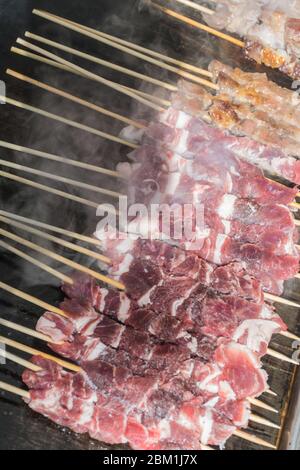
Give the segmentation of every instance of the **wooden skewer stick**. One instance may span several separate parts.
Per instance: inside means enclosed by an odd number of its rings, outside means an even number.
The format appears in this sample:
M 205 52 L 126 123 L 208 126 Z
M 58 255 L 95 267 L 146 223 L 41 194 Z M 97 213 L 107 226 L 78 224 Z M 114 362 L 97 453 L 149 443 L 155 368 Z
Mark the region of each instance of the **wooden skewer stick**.
M 21 223 L 2 216 L 0 214 L 0 221 L 11 226 L 19 228 L 27 232 L 38 236 L 47 240 L 51 241 L 56 244 L 63 246 L 77 252 L 84 254 L 89 257 L 93 259 L 97 259 L 107 264 L 110 264 L 110 259 L 107 257 L 97 252 L 95 252 L 59 238 L 51 235 L 42 231 Z
M 38 366 L 11 353 L 7 351 L 0 349 L 0 356 L 11 361 L 20 365 L 26 368 L 35 372 L 42 370 L 41 367 Z M 1 345 L 1 341 L 0 343 Z
M 250 398 L 249 401 L 252 405 L 259 407 L 267 411 L 269 411 L 277 414 L 279 413 L 277 409 L 267 404 L 256 398 Z
M 52 275 L 57 278 L 61 281 L 67 283 L 72 283 L 72 279 L 70 277 L 66 276 L 58 271 L 43 263 L 20 250 L 9 244 L 1 240 L 0 241 L 0 246 L 10 252 L 36 266 Z
M 297 361 L 276 351 L 269 348 L 268 347 L 267 354 L 268 355 L 276 359 L 283 360 L 281 361 L 287 362 L 294 365 L 299 365 L 299 361 Z
M 79 28 L 84 29 L 99 36 L 106 38 L 135 50 L 139 51 L 162 60 L 162 61 L 173 64 L 177 66 L 181 69 L 185 69 L 198 74 L 206 76 L 210 78 L 214 75 L 207 70 L 188 63 L 186 63 L 163 54 L 141 46 L 129 41 L 120 38 L 86 26 L 53 14 L 47 13 L 47 15 L 53 17 L 63 20 L 68 23 L 76 26 Z M 33 13 L 40 16 L 41 10 L 34 10 Z
M 0 281 L 0 289 L 4 290 L 9 293 L 30 303 L 37 306 L 41 307 L 43 310 L 52 312 L 64 317 L 68 317 L 67 313 L 61 309 L 56 307 L 41 300 L 9 285 L 4 283 Z
M 15 395 L 21 396 L 21 397 L 26 399 L 30 399 L 30 393 L 27 391 L 17 387 L 13 386 L 2 381 L 0 381 L 0 389 L 6 391 Z
M 127 118 L 124 116 L 117 113 L 112 112 L 107 109 L 97 105 L 89 102 L 69 93 L 44 83 L 31 78 L 25 75 L 19 73 L 8 68 L 5 72 L 9 75 L 20 80 L 31 84 L 52 93 L 67 99 L 99 113 L 110 117 L 131 126 L 142 129 L 146 127 L 146 125 L 134 120 Z
M 214 15 L 215 13 L 215 11 L 209 8 L 189 0 L 175 0 L 175 1 L 191 8 L 205 14 Z
M 253 443 L 257 444 L 257 445 L 266 447 L 272 449 L 276 450 L 277 449 L 276 446 L 275 446 L 268 442 L 251 434 L 244 432 L 246 431 L 236 430 L 234 434 L 235 436 Z
M 71 179 L 64 177 L 51 173 L 39 170 L 5 160 L 0 159 L 0 165 L 20 171 L 28 173 L 32 175 L 37 175 L 47 179 L 50 179 L 59 182 L 91 191 L 101 194 L 109 196 L 117 199 L 123 195 L 120 193 L 103 188 L 85 183 L 80 181 Z
M 280 430 L 281 428 L 280 426 L 258 415 L 251 413 L 250 418 L 251 421 L 256 423 L 270 427 L 276 429 Z
M 293 307 L 300 308 L 300 304 L 297 303 L 272 294 L 266 293 L 264 293 L 265 300 L 272 301 L 270 302 L 280 303 L 289 306 Z M 297 276 L 298 275 L 294 276 L 297 277 Z
M 265 393 L 275 397 L 277 397 L 277 394 L 273 391 L 269 389 L 264 392 L 262 393 Z
M 300 338 L 296 335 L 288 331 L 283 331 L 282 330 L 281 335 L 293 340 L 298 341 L 300 341 Z
M 174 0 L 177 1 L 177 2 L 189 7 L 202 13 L 208 14 L 211 15 L 215 14 L 215 11 L 209 8 L 189 0 Z
M 190 18 L 176 12 L 172 10 L 159 5 L 151 1 L 152 6 L 161 11 L 165 14 L 192 26 L 214 35 L 231 43 L 243 48 L 245 47 L 245 43 L 242 41 L 237 39 L 232 36 L 228 35 L 206 25 L 196 21 Z
M 0 210 L 0 215 L 8 217 L 15 220 L 39 227 L 57 233 L 91 244 L 98 246 L 102 244 L 98 239 L 91 237 L 79 234 L 79 233 L 67 230 L 51 225 L 42 222 L 26 217 L 11 213 L 6 211 Z
M 52 361 L 56 363 L 65 368 L 74 372 L 80 372 L 81 368 L 78 366 L 69 362 L 54 356 L 47 353 L 42 352 L 33 348 L 16 341 L 10 339 L 2 336 L 0 336 L 0 343 L 2 343 L 8 346 L 10 346 L 16 349 L 32 355 L 37 355 L 43 357 Z
M 123 86 L 111 81 L 106 79 L 87 70 L 52 53 L 19 38 L 16 41 L 16 42 L 30 49 L 63 65 L 65 65 L 75 70 L 85 77 L 92 79 L 113 89 L 127 95 L 136 100 L 157 111 L 161 111 L 164 109 L 157 105 L 142 97 L 136 93 L 129 90 Z
M 69 53 L 94 63 L 98 64 L 125 74 L 139 79 L 160 87 L 164 88 L 170 91 L 176 91 L 177 87 L 176 86 L 137 72 L 133 70 L 114 64 L 113 63 L 99 58 L 62 44 L 32 33 L 26 32 L 25 36 L 29 38 L 58 49 Z
M 91 127 L 63 117 L 46 111 L 42 109 L 28 105 L 13 99 L 0 95 L 0 101 L 25 110 L 41 115 L 45 117 L 62 123 L 81 130 L 98 136 L 99 137 L 106 139 L 119 144 L 125 145 L 131 148 L 136 149 L 137 145 L 131 143 L 131 142 L 121 139 L 120 138 Z
M 0 318 L 0 325 L 4 326 L 5 327 L 25 334 L 35 338 L 47 342 L 45 343 L 49 343 L 53 342 L 52 338 L 47 336 L 33 329 L 28 328 L 17 323 L 13 322 Z
M 119 282 L 95 271 L 91 269 L 81 265 L 62 256 L 37 244 L 36 244 L 14 234 L 0 228 L 0 234 L 7 238 L 8 238 L 29 248 L 55 260 L 78 271 L 83 272 L 98 280 L 114 287 L 121 290 L 125 290 L 125 286 Z
M 90 171 L 98 173 L 117 178 L 122 178 L 122 175 L 116 171 L 109 170 L 104 168 L 89 164 L 79 161 L 66 158 L 46 152 L 22 146 L 4 141 L 0 140 L 0 147 L 1 147 L 19 152 L 46 159 L 73 166 Z
M 52 16 L 47 13 L 36 10 L 34 10 L 33 13 L 38 14 L 44 18 L 48 20 L 86 36 L 96 40 L 121 51 L 127 53 L 145 61 L 146 61 L 165 69 L 191 81 L 214 88 L 215 84 L 205 79 L 199 77 L 181 69 L 177 67 L 172 66 L 140 52 L 131 48 L 129 48 L 98 34 L 95 34 L 81 27 L 77 27 L 74 23 L 69 22 L 56 16 Z M 33 35 L 26 31 L 25 36 L 33 39 Z
M 78 71 L 70 67 L 61 64 L 55 61 L 42 56 L 16 47 L 12 47 L 10 50 L 14 53 L 33 60 L 49 65 L 58 69 L 63 70 L 87 79 L 93 79 Z M 122 91 L 122 88 L 138 95 L 145 98 L 150 102 L 154 102 L 164 107 L 168 107 L 171 103 L 168 101 L 153 95 L 144 92 L 120 85 L 121 89 L 119 90 Z M 160 110 L 164 110 L 161 107 Z
M 31 187 L 65 198 L 96 209 L 99 207 L 99 203 L 93 202 L 89 200 L 79 197 L 51 187 L 46 185 L 41 184 L 31 180 L 6 172 L 0 170 L 0 176 L 4 177 L 6 178 Z

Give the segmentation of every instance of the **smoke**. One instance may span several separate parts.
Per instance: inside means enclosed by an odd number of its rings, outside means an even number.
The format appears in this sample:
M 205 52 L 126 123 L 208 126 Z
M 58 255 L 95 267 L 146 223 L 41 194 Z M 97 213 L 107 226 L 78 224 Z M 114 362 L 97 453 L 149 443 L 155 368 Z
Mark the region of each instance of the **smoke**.
M 62 1 L 58 3 L 44 0 L 38 3 L 40 8 L 157 51 L 163 54 L 207 68 L 210 58 L 219 56 L 219 41 L 213 41 L 211 37 L 163 15 L 151 6 L 151 2 L 142 0 L 104 0 L 100 2 Z M 127 155 L 130 149 L 97 136 L 35 114 L 6 105 L 1 105 L 1 120 L 0 139 L 113 170 L 118 163 L 128 161 Z M 168 83 L 175 84 L 179 76 L 165 69 L 58 25 L 30 14 L 34 2 L 26 1 L 20 8 L 20 2 L 5 0 L 7 4 L 5 21 L 15 25 L 14 32 L 10 31 L 5 46 L 8 50 L 17 36 L 21 36 L 27 30 L 62 44 Z M 0 184 L 1 208 L 77 232 L 90 235 L 94 232 L 97 222 L 94 209 L 60 197 L 1 178 Z M 10 68 L 127 117 L 150 122 L 155 115 L 155 111 L 141 103 L 100 83 L 15 55 L 9 55 L 6 63 Z M 3 74 L 0 78 L 6 81 L 8 96 L 107 133 L 117 136 L 125 125 L 121 122 Z M 1 149 L 2 158 L 15 161 L 23 165 L 116 191 L 120 188 L 117 179 L 22 153 Z M 99 75 L 123 85 L 166 99 L 170 97 L 169 91 L 163 88 L 44 45 L 38 45 Z M 18 171 L 2 168 L 19 175 L 95 202 L 117 202 L 110 197 Z M 22 276 L 34 285 L 46 284 L 58 285 L 59 281 L 28 263 L 15 259 Z M 84 256 L 80 256 L 53 243 L 42 241 L 19 230 L 11 229 L 19 235 L 42 244 L 56 253 L 71 257 L 82 264 L 89 265 L 94 261 Z M 48 264 L 65 272 L 70 271 L 53 260 L 40 258 Z M 229 46 L 222 44 L 227 55 Z
M 181 38 L 183 25 L 172 24 L 150 7 L 149 2 L 128 0 L 94 2 L 90 0 L 83 5 L 81 1 L 62 1 L 59 6 L 49 1 L 39 1 L 39 7 L 91 27 L 153 49 L 164 54 L 183 59 L 193 48 L 186 49 Z M 0 131 L 0 139 L 113 170 L 119 162 L 126 161 L 129 148 L 27 111 L 5 105 L 1 107 L 2 123 Z M 90 235 L 94 232 L 97 222 L 94 209 L 51 194 L 1 178 L 0 186 L 2 209 L 81 233 Z M 19 56 L 11 55 L 6 62 L 9 67 L 26 75 L 125 116 L 149 122 L 156 112 L 127 96 L 98 83 Z M 28 1 L 22 6 L 23 24 L 18 23 L 14 36 L 10 31 L 7 49 L 12 45 L 13 40 L 27 30 L 63 44 L 163 81 L 176 84 L 176 75 L 155 65 L 67 29 L 31 15 L 32 2 Z M 107 133 L 118 136 L 125 124 L 113 119 L 3 74 L 7 86 L 8 96 Z M 22 153 L 1 149 L 2 158 L 44 171 L 117 191 L 119 187 L 117 179 Z M 38 45 L 105 78 L 146 93 L 168 99 L 170 93 L 165 89 L 47 46 Z M 95 202 L 115 202 L 110 198 L 97 193 L 3 167 L 3 171 L 11 171 L 21 176 Z M 18 270 L 31 286 L 45 284 L 58 285 L 58 280 L 26 262 L 16 259 Z M 43 241 L 20 230 L 9 227 L 18 235 L 40 244 L 57 253 L 72 258 L 82 264 L 91 265 L 94 260 L 76 254 L 51 242 Z M 11 21 L 20 11 L 19 2 L 7 1 L 7 10 L 6 21 Z M 69 272 L 69 269 L 54 261 L 22 248 L 27 252 L 63 272 Z

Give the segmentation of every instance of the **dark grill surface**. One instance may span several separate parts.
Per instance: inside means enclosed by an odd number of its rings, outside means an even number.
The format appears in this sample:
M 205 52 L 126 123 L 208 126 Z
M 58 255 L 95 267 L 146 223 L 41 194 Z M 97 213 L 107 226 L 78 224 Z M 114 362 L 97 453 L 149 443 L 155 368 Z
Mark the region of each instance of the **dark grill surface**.
M 140 0 L 44 0 L 0 0 L 0 46 L 1 50 L 0 79 L 6 81 L 8 96 L 62 115 L 116 135 L 121 127 L 120 123 L 93 112 L 88 112 L 79 106 L 20 82 L 4 74 L 7 66 L 11 68 L 125 115 L 146 119 L 150 117 L 148 109 L 135 103 L 130 99 L 103 86 L 15 55 L 9 52 L 16 38 L 28 30 L 154 77 L 175 82 L 176 77 L 158 68 L 85 37 L 31 15 L 32 8 L 45 9 L 62 16 L 119 36 L 205 68 L 211 59 L 218 58 L 231 65 L 238 65 L 245 70 L 260 70 L 252 64 L 245 62 L 238 48 L 200 32 L 196 32 L 174 21 L 149 13 L 148 8 L 141 8 Z M 126 158 L 126 149 L 97 137 L 7 105 L 0 105 L 0 139 L 114 169 L 116 163 Z M 0 392 L 0 449 L 108 449 L 105 445 L 63 429 L 30 410 L 19 398 Z M 93 210 L 60 198 L 1 179 L 0 184 L 1 208 L 82 233 L 92 234 L 97 221 Z M 44 300 L 55 305 L 60 299 L 58 284 L 55 279 L 4 251 L 0 251 L 0 266 L 1 280 Z M 115 181 L 25 155 L 12 152 L 1 148 L 1 158 L 16 161 L 22 164 L 86 181 L 113 189 L 117 189 Z M 267 397 L 266 401 L 286 413 L 286 403 L 295 370 L 293 366 L 266 359 L 264 363 L 270 376 L 269 384 L 279 397 Z M 0 316 L 33 328 L 41 312 L 38 308 L 0 291 Z M 141 88 L 150 93 L 156 89 L 133 79 L 64 53 L 64 56 L 89 69 L 128 86 Z M 0 367 L 0 379 L 22 387 L 20 376 L 22 368 L 9 363 Z M 300 334 L 299 323 L 295 310 L 281 307 L 279 312 L 287 323 L 290 330 Z M 41 342 L 13 333 L 3 328 L 0 333 L 41 349 L 46 349 Z M 291 341 L 276 336 L 271 344 L 273 348 L 291 356 Z M 275 442 L 276 432 L 262 426 L 254 425 L 249 431 L 254 430 L 259 437 Z M 253 449 L 258 447 L 233 437 L 225 448 L 232 449 Z M 82 263 L 89 263 L 88 259 L 38 240 L 38 242 Z M 287 283 L 286 295 L 300 302 L 300 297 L 295 280 Z M 56 188 L 96 200 L 97 195 L 58 184 Z M 270 77 L 285 85 L 290 85 L 279 73 L 267 71 Z M 264 416 L 276 421 L 277 416 L 265 412 Z M 46 184 L 53 185 L 49 180 L 38 179 Z M 51 262 L 51 266 L 61 269 L 57 264 Z M 49 264 L 50 260 L 41 258 Z

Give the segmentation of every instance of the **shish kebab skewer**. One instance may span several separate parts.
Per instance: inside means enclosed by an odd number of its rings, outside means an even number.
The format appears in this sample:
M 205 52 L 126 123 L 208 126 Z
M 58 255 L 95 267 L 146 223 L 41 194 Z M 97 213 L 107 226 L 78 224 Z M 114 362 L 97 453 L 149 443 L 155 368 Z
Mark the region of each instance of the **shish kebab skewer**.
M 84 267 L 61 256 L 57 255 L 53 252 L 23 238 L 15 235 L 0 228 L 0 233 L 1 235 L 17 242 L 56 260 L 61 262 L 78 270 L 86 273 L 97 279 L 105 282 L 119 288 L 126 289 L 120 282 L 115 281 L 92 270 Z M 56 240 L 56 244 L 58 239 L 55 237 L 48 236 L 40 231 L 27 227 L 22 224 L 17 223 L 4 218 L 1 218 L 0 220 L 17 227 L 43 237 L 47 239 Z M 293 364 L 298 365 L 298 362 L 269 348 L 266 354 Z M 49 269 L 41 264 L 39 267 L 49 272 Z M 288 337 L 292 337 L 292 339 L 298 338 L 288 332 Z M 73 283 L 72 279 L 67 278 L 67 283 Z M 59 277 L 60 273 L 55 276 Z M 15 254 L 20 255 L 16 251 Z M 26 260 L 30 262 L 30 259 Z
M 82 26 L 81 27 L 82 31 L 87 30 L 87 28 Z M 103 33 L 99 33 L 98 31 L 98 38 L 99 40 L 99 36 L 102 37 Z M 73 23 L 71 22 L 67 20 L 67 21 L 65 20 L 67 24 Z M 130 52 L 130 48 L 129 50 L 125 51 L 130 53 L 133 51 L 131 50 Z M 116 48 L 117 46 L 118 48 L 118 43 L 119 42 L 115 42 L 115 46 L 117 44 Z M 77 32 L 77 29 L 81 29 L 79 28 L 76 29 Z M 95 35 L 93 36 L 97 36 L 97 34 Z M 56 19 L 58 18 L 56 17 L 55 17 Z M 119 40 L 117 40 L 117 41 L 121 41 Z M 53 14 L 52 16 L 54 16 Z M 51 14 L 50 15 L 51 17 Z M 115 40 L 116 41 L 116 38 Z M 113 46 L 114 48 L 114 45 Z
M 37 372 L 42 370 L 40 366 L 37 365 L 18 357 L 14 354 L 2 352 L 1 355 L 9 360 L 27 368 L 32 371 Z M 276 449 L 276 446 L 274 446 L 268 442 L 253 435 L 247 433 L 243 431 L 237 431 L 234 435 L 243 439 L 247 441 L 252 442 L 258 445 L 272 449 Z M 24 390 L 0 381 L 0 389 L 17 395 L 29 400 L 31 399 L 31 393 Z M 250 420 L 257 423 L 271 427 L 271 428 L 280 429 L 277 425 L 257 415 L 251 414 L 250 416 Z M 212 447 L 205 445 L 201 444 L 201 450 L 214 450 Z M 43 356 L 39 351 L 37 351 L 38 355 Z
M 41 370 L 41 367 L 16 355 L 9 352 L 5 350 L 0 349 L 0 356 L 26 368 L 33 371 L 37 371 Z M 253 422 L 275 429 L 281 429 L 280 426 L 267 419 L 252 413 L 251 412 L 249 419 Z M 19 328 L 19 324 L 14 324 L 14 328 Z M 0 319 L 0 324 L 3 325 L 1 317 Z M 31 330 L 33 335 L 34 332 L 35 334 L 35 330 Z M 4 344 L 0 338 L 0 343 Z M 11 322 L 4 323 L 7 325 Z M 40 351 L 38 355 L 41 355 Z
M 274 170 L 274 165 L 271 164 L 272 169 L 269 168 L 270 164 L 266 162 L 262 165 L 264 169 L 266 164 L 267 164 L 268 170 L 277 173 L 276 167 L 277 163 L 275 161 L 275 168 Z M 43 51 L 42 53 L 47 55 L 48 53 L 48 51 Z M 287 177 L 286 172 L 284 169 L 284 174 L 288 179 L 288 175 Z M 258 166 L 261 166 L 259 161 L 257 161 Z M 56 56 L 57 60 L 59 60 L 59 58 L 60 57 Z M 272 133 L 274 131 L 273 129 Z M 258 151 L 261 152 L 261 151 L 262 150 Z M 245 159 L 248 160 L 248 158 Z M 169 104 L 171 104 L 170 102 Z M 267 150 L 267 147 L 266 148 Z M 296 160 L 295 161 L 296 163 Z M 296 172 L 296 169 L 295 170 Z
M 9 212 L 0 209 L 0 215 L 22 222 L 48 230 L 71 238 L 86 242 L 86 243 L 98 246 L 100 246 L 101 242 L 95 238 L 84 235 L 59 227 L 55 226 L 39 221 L 27 217 L 23 217 L 19 215 Z
M 43 301 L 20 290 L 12 287 L 0 281 L 0 288 L 11 294 L 28 302 L 38 306 L 42 308 L 42 309 L 46 311 L 50 311 L 59 315 L 67 318 L 68 314 L 63 310 L 59 308 L 53 306 Z M 254 405 L 275 413 L 278 413 L 278 410 L 264 403 L 257 399 L 251 399 L 251 401 Z M 276 394 L 270 390 L 267 390 L 263 393 L 271 394 L 269 395 L 276 396 Z
M 104 138 L 135 148 L 137 147 L 136 145 L 124 140 L 102 132 L 97 130 L 88 128 L 78 123 L 47 112 L 38 108 L 34 108 L 24 104 L 24 103 L 15 102 L 14 100 L 7 99 L 7 102 L 11 104 L 16 106 L 23 107 L 31 111 L 36 112 L 50 118 L 61 121 L 67 124 L 81 129 L 90 131 Z M 14 72 L 11 73 L 18 78 L 23 79 L 37 86 L 41 86 L 47 89 L 47 86 L 43 86 L 44 84 L 23 76 Z M 58 94 L 65 94 L 59 90 L 55 89 L 48 87 L 51 89 L 47 90 Z M 116 193 L 111 191 L 103 190 L 102 192 L 99 188 L 98 192 L 101 192 L 113 195 L 116 195 Z M 296 203 L 292 203 L 291 206 L 299 209 L 299 205 Z M 64 96 L 68 99 L 73 99 L 68 96 Z M 76 183 L 79 184 L 83 186 L 81 183 Z
M 103 33 L 92 30 L 94 33 L 90 33 L 91 28 L 88 28 L 82 25 L 79 25 L 69 20 L 67 20 L 45 12 L 41 12 L 41 16 L 64 26 L 72 29 L 83 34 L 88 34 L 88 33 L 92 34 L 93 38 L 101 41 L 107 36 Z M 120 48 L 124 51 L 136 55 L 136 53 L 133 46 L 131 44 L 132 50 L 119 45 L 125 42 L 124 41 L 114 37 L 112 37 L 114 41 L 109 41 L 105 40 L 104 42 L 113 47 Z M 148 60 L 146 55 L 143 57 L 140 55 L 137 56 L 144 59 L 144 60 Z M 151 52 L 149 49 L 149 55 Z M 36 13 L 39 14 L 40 12 Z
M 49 339 L 47 336 L 22 326 L 6 320 L 0 318 L 0 325 L 4 326 L 11 329 L 21 332 L 36 338 L 40 339 L 49 343 L 53 343 L 53 339 Z M 39 352 L 29 347 L 16 342 L 16 341 L 7 338 L 1 337 L 0 341 L 2 341 L 7 345 L 19 348 L 21 350 L 31 354 L 38 354 Z M 54 356 L 47 354 L 45 357 L 50 359 L 62 365 L 68 369 L 78 371 L 79 367 L 72 364 L 66 361 L 62 361 Z M 256 399 L 251 399 L 248 401 L 253 402 L 254 405 L 264 409 L 278 413 L 277 410 Z M 51 305 L 48 305 L 48 309 L 49 311 L 53 310 Z M 65 312 L 63 316 L 66 316 Z
M 9 216 L 4 218 L 1 214 L 4 211 L 0 211 L 0 221 L 12 226 L 22 229 L 28 232 L 49 240 L 55 243 L 69 248 L 93 258 L 93 257 L 109 265 L 111 262 L 110 258 L 103 255 L 96 256 L 95 252 L 80 247 L 71 243 L 65 241 L 60 238 L 52 236 L 40 230 L 35 229 L 28 226 L 28 219 L 8 213 L 5 213 Z M 282 332 L 282 335 L 286 336 L 292 339 L 299 339 L 288 332 Z M 264 293 L 266 300 L 273 300 L 275 296 L 273 296 L 270 294 Z M 293 303 L 291 300 L 290 306 L 296 306 L 299 304 Z M 18 222 L 18 220 L 22 221 L 27 223 L 26 225 L 22 223 Z M 35 221 L 32 221 L 37 225 L 39 224 Z M 10 220 L 14 218 L 16 220 Z
M 33 187 L 59 195 L 85 204 L 98 209 L 98 204 L 83 199 L 76 196 L 70 195 L 68 193 L 64 193 L 60 191 L 55 189 L 20 177 L 7 172 L 0 171 L 0 175 L 18 182 L 29 185 Z M 271 294 L 265 293 L 265 298 L 268 300 L 290 306 L 299 308 L 299 304 L 293 301 Z
M 64 177 L 51 173 L 40 170 L 30 167 L 22 165 L 6 160 L 0 159 L 0 164 L 6 167 L 21 171 L 35 175 L 67 184 L 94 192 L 109 196 L 118 199 L 124 195 L 124 194 L 104 188 L 68 178 Z M 293 208 L 300 209 L 300 203 L 293 202 L 288 205 Z
M 19 151 L 26 151 L 31 154 L 37 156 L 50 159 L 64 163 L 76 166 L 80 166 L 85 169 L 92 170 L 94 169 L 100 173 L 104 173 L 111 176 L 122 177 L 120 173 L 107 170 L 95 166 L 82 163 L 56 156 L 54 156 L 48 153 L 36 151 L 25 147 L 18 146 L 1 141 L 0 142 L 0 146 L 13 149 Z M 20 74 L 14 71 L 9 70 L 6 72 L 15 77 L 20 79 L 58 95 L 75 102 L 84 106 L 90 107 L 91 104 L 93 110 L 93 104 L 80 99 L 64 91 L 50 86 L 42 82 L 34 80 L 29 77 Z M 100 112 L 105 111 L 104 114 L 110 114 L 110 112 L 102 107 Z M 146 124 L 141 124 L 139 128 L 146 128 Z M 114 119 L 119 119 L 120 115 L 114 115 Z M 136 127 L 134 123 L 136 121 L 132 121 L 133 123 L 133 127 Z M 120 121 L 126 120 L 126 118 L 120 119 Z M 300 192 L 296 195 L 300 197 Z M 299 207 L 295 206 L 297 208 Z

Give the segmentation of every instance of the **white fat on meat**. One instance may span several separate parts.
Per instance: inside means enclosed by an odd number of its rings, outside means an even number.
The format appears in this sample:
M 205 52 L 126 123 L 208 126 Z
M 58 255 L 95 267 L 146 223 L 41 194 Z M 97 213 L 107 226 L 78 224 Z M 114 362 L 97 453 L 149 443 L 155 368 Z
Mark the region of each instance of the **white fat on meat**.
M 127 296 L 126 294 L 122 293 L 120 297 L 120 306 L 119 308 L 117 317 L 120 322 L 125 323 L 128 318 L 130 310 L 130 306 L 131 304 L 130 300 Z
M 181 179 L 182 174 L 178 172 L 174 172 L 169 174 L 168 181 L 165 190 L 165 195 L 174 195 L 174 194 L 176 191 Z
M 177 315 L 178 308 L 184 303 L 187 298 L 189 298 L 195 287 L 194 284 L 186 293 L 185 291 L 185 295 L 179 299 L 175 300 L 172 304 L 171 313 L 172 316 L 176 317 Z
M 36 330 L 48 336 L 52 339 L 53 343 L 57 343 L 62 342 L 68 340 L 62 330 L 58 328 L 57 327 L 56 323 L 43 315 L 38 321 L 36 326 Z
M 118 347 L 122 338 L 122 336 L 126 327 L 125 326 L 121 326 L 123 327 L 120 327 L 118 336 L 117 337 L 111 345 L 111 347 L 115 348 L 119 348 Z
M 159 422 L 158 430 L 159 429 L 160 440 L 166 440 L 170 437 L 171 433 L 170 421 L 168 419 L 164 419 Z
M 232 216 L 234 212 L 235 202 L 236 204 L 237 197 L 231 194 L 225 194 L 222 198 L 220 203 L 217 209 L 217 212 L 220 217 L 224 219 L 230 219 Z
M 227 237 L 226 236 L 222 234 L 218 234 L 216 238 L 216 243 L 214 252 L 213 257 L 213 261 L 214 263 L 219 265 L 222 264 L 222 249 L 227 239 Z
M 210 409 L 206 409 L 204 415 L 199 417 L 198 422 L 199 425 L 201 430 L 201 435 L 200 440 L 202 444 L 208 444 L 212 431 L 213 425 L 213 421 L 212 412 Z
M 249 319 L 241 323 L 235 331 L 233 337 L 232 336 L 233 341 L 239 342 L 240 339 L 246 337 L 246 341 L 245 345 L 253 352 L 259 353 L 261 346 L 261 342 L 269 343 L 273 334 L 279 331 L 279 326 L 276 322 L 268 321 L 270 320 Z
M 213 394 L 217 394 L 218 392 L 218 385 L 216 381 L 216 380 L 221 374 L 221 370 L 215 365 L 213 370 L 201 381 L 197 381 L 197 386 L 200 390 L 208 392 Z
M 113 271 L 113 275 L 116 276 L 121 276 L 129 271 L 130 266 L 132 263 L 134 259 L 133 255 L 127 253 L 124 257 L 121 263 L 119 263 L 118 268 L 118 269 Z
M 219 397 L 214 397 L 207 401 L 204 405 L 205 408 L 214 408 L 217 404 L 219 401 Z
M 222 222 L 224 229 L 224 233 L 225 235 L 229 235 L 231 231 L 231 222 L 226 220 L 222 220 Z
M 133 241 L 130 237 L 126 237 L 125 239 L 120 242 L 117 246 L 116 251 L 119 253 L 123 254 L 133 250 L 134 246 L 134 239 Z
M 86 328 L 93 319 L 98 319 L 98 315 L 95 311 L 94 314 L 89 316 L 83 316 L 75 318 L 72 319 L 74 326 L 75 324 L 76 331 L 80 333 L 82 330 Z
M 141 129 L 130 125 L 124 128 L 123 128 L 119 135 L 120 137 L 121 138 L 130 142 L 137 144 L 141 143 L 142 140 L 145 132 L 145 128 Z
M 138 304 L 141 308 L 142 307 L 146 306 L 151 303 L 151 293 L 155 291 L 157 287 L 161 286 L 163 281 L 160 281 L 159 284 L 154 286 L 150 289 L 139 299 Z
M 188 344 L 188 347 L 191 352 L 195 354 L 197 352 L 198 346 L 198 342 L 196 337 L 195 337 L 191 338 L 191 339 Z
M 91 397 L 89 399 L 85 399 L 82 403 L 81 413 L 78 419 L 77 420 L 77 424 L 82 425 L 88 424 L 92 419 L 94 413 L 95 405 L 97 402 L 97 394 L 93 393 Z
M 183 111 L 174 109 L 175 108 L 170 107 L 166 112 L 162 113 L 159 117 L 159 121 L 164 124 L 173 127 L 171 128 L 182 129 L 186 129 L 191 121 L 191 116 Z
M 98 359 L 101 355 L 107 348 L 107 346 L 100 341 L 99 340 L 95 346 L 94 345 L 94 339 L 89 340 L 89 338 L 86 343 L 87 345 L 90 341 L 91 346 L 92 344 L 93 346 L 94 347 L 90 348 L 89 354 L 87 354 L 84 358 L 85 361 L 92 361 Z
M 56 409 L 57 405 L 57 400 L 61 392 L 59 390 L 58 392 L 56 388 L 52 388 L 46 391 L 46 395 L 41 398 L 42 399 L 37 399 L 35 398 L 32 403 L 33 410 L 34 409 L 45 409 L 49 410 L 50 413 L 54 407 L 54 409 Z M 28 404 L 31 405 L 31 403 Z
M 234 400 L 236 399 L 236 395 L 232 388 L 228 382 L 223 380 L 219 382 L 219 394 L 224 398 L 226 398 L 226 400 Z
M 188 151 L 188 141 L 190 134 L 189 132 L 184 130 L 180 130 L 180 132 L 178 132 L 176 142 L 174 147 L 173 145 L 173 151 L 181 155 L 186 154 L 184 153 Z
M 231 174 L 228 172 L 226 172 L 226 178 L 225 176 L 226 186 L 226 191 L 229 193 L 231 193 L 233 189 L 233 182 Z M 234 166 L 231 170 L 232 174 L 234 174 Z M 236 175 L 239 176 L 239 175 L 240 174 Z
M 91 336 L 93 335 L 96 328 L 101 320 L 101 317 L 98 317 L 88 323 L 86 327 L 84 329 L 84 335 L 87 336 Z
M 100 302 L 98 306 L 99 311 L 102 312 L 103 312 L 105 308 L 106 298 L 109 292 L 108 289 L 104 288 L 101 288 L 100 293 Z

